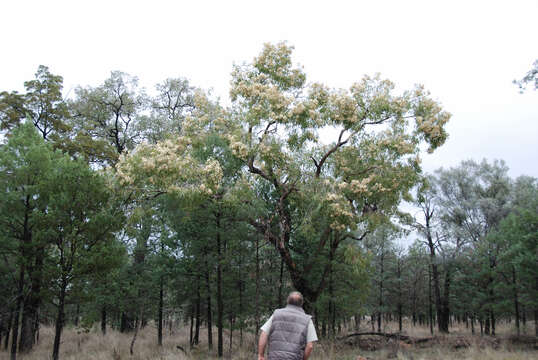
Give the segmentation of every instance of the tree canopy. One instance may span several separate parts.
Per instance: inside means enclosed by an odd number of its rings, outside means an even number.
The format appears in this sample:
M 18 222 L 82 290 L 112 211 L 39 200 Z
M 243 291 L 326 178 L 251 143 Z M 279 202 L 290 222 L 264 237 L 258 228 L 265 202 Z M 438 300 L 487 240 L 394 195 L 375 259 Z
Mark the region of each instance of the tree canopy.
M 304 72 L 291 61 L 292 48 L 282 43 L 276 45 L 266 45 L 260 55 L 250 64 L 236 66 L 232 72 L 231 109 L 223 109 L 201 97 L 197 109 L 185 122 L 183 130 L 178 137 L 153 145 L 144 145 L 131 156 L 125 157 L 118 166 L 118 173 L 126 186 L 161 193 L 193 191 L 210 196 L 219 192 L 225 185 L 222 174 L 225 165 L 217 152 L 202 159 L 194 159 L 196 143 L 207 136 L 217 136 L 243 166 L 236 169 L 234 188 L 242 192 L 242 202 L 256 210 L 244 219 L 278 250 L 288 269 L 294 286 L 305 294 L 307 300 L 314 303 L 323 288 L 328 268 L 327 257 L 334 253 L 341 242 L 362 236 L 382 218 L 396 215 L 398 205 L 417 181 L 420 170 L 419 154 L 422 144 L 426 144 L 430 153 L 447 139 L 444 126 L 451 116 L 419 86 L 402 94 L 394 94 L 394 84 L 377 76 L 364 78 L 347 90 L 331 89 L 321 84 L 307 84 Z M 329 143 L 324 137 L 328 133 L 336 133 L 336 139 Z

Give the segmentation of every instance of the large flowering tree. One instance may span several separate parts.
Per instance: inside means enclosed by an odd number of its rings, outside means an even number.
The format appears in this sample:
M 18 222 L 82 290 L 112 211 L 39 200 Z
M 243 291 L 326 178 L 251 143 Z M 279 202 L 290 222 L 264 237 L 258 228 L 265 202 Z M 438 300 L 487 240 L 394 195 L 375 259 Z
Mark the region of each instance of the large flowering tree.
M 398 204 L 415 184 L 421 171 L 419 153 L 425 143 L 429 152 L 444 143 L 447 137 L 444 126 L 451 116 L 420 86 L 400 94 L 394 93 L 394 84 L 379 77 L 365 77 L 348 90 L 332 89 L 317 83 L 308 84 L 302 68 L 293 66 L 291 58 L 292 48 L 282 43 L 275 45 L 266 45 L 260 55 L 250 64 L 236 66 L 232 74 L 231 91 L 232 107 L 226 111 L 202 101 L 184 127 L 182 136 L 151 146 L 146 144 L 130 157 L 120 161 L 118 173 L 125 183 L 145 192 L 195 193 L 213 197 L 226 185 L 227 198 L 251 210 L 243 213 L 243 218 L 277 249 L 287 267 L 294 287 L 303 293 L 308 303 L 314 303 L 324 288 L 331 260 L 342 242 L 360 239 L 382 221 L 398 214 Z M 244 167 L 235 169 L 235 176 L 223 176 L 223 158 L 218 150 L 203 157 L 197 156 L 204 147 L 196 146 L 200 139 L 209 137 L 219 138 Z
M 241 122 L 239 130 L 230 135 L 231 146 L 257 182 L 267 183 L 271 191 L 265 215 L 250 221 L 277 249 L 286 263 L 294 286 L 304 294 L 307 300 L 315 301 L 324 286 L 329 264 L 325 259 L 330 258 L 345 239 L 359 239 L 382 219 L 396 214 L 400 200 L 408 196 L 408 191 L 416 182 L 420 167 L 419 152 L 423 143 L 427 144 L 430 152 L 445 142 L 447 136 L 444 127 L 450 116 L 419 86 L 400 95 L 394 94 L 394 84 L 377 76 L 364 78 L 348 90 L 332 89 L 317 83 L 307 84 L 305 75 L 300 67 L 294 67 L 291 58 L 292 48 L 282 44 L 266 45 L 261 54 L 250 65 L 238 66 L 234 69 L 231 92 L 234 109 Z M 332 143 L 328 138 L 335 133 Z

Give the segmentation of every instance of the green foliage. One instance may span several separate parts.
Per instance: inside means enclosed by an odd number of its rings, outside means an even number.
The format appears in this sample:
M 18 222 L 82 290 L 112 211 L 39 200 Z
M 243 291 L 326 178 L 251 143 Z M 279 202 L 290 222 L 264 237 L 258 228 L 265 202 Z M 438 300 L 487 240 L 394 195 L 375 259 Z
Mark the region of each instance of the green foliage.
M 23 258 L 18 258 L 17 263 L 31 262 L 33 252 L 38 241 L 44 242 L 32 237 L 32 233 L 39 233 L 40 229 L 36 219 L 46 208 L 48 199 L 51 194 L 46 191 L 47 179 L 59 155 L 53 152 L 50 144 L 46 144 L 42 137 L 37 132 L 32 123 L 28 121 L 15 128 L 6 145 L 0 147 L 0 191 L 2 199 L 0 203 L 0 221 L 3 231 L 2 247 L 6 252 L 19 254 Z M 28 258 L 24 258 L 25 253 Z
M 5 91 L 0 94 L 0 113 L 1 129 L 11 130 L 22 122 L 24 118 L 29 118 L 39 132 L 43 139 L 51 141 L 55 147 L 62 147 L 65 141 L 65 137 L 70 130 L 70 127 L 67 121 L 70 116 L 67 105 L 62 97 L 63 77 L 52 74 L 46 66 L 40 65 L 35 75 L 35 79 L 24 83 L 26 94 L 20 94 L 16 92 L 9 93 Z
M 200 204 L 207 199 L 244 214 L 244 220 L 266 237 L 282 256 L 295 284 L 311 302 L 321 293 L 330 261 L 326 259 L 336 254 L 339 244 L 347 238 L 354 238 L 374 228 L 396 214 L 400 200 L 409 197 L 408 192 L 417 181 L 420 170 L 418 154 L 421 142 L 426 142 L 432 150 L 443 143 L 446 138 L 444 127 L 450 116 L 419 87 L 402 95 L 394 94 L 394 84 L 379 77 L 366 77 L 347 91 L 329 89 L 319 84 L 306 85 L 306 75 L 291 60 L 292 48 L 282 44 L 267 45 L 252 64 L 235 67 L 232 74 L 232 109 L 228 112 L 198 93 L 194 98 L 194 112 L 184 120 L 181 133 L 174 139 L 140 146 L 134 154 L 120 160 L 118 171 L 122 184 L 143 197 L 166 193 L 178 195 L 193 204 Z M 318 133 L 331 126 L 339 132 L 338 140 L 328 145 L 322 143 Z M 333 235 L 335 241 L 327 241 Z
M 66 276 L 71 279 L 102 271 L 105 272 L 116 266 L 118 259 L 110 256 L 114 251 L 114 232 L 118 231 L 122 222 L 122 215 L 115 212 L 111 204 L 111 195 L 102 177 L 80 160 L 73 160 L 64 155 L 55 162 L 53 170 L 47 177 L 44 191 L 49 194 L 54 194 L 47 199 L 46 212 L 38 215 L 38 221 L 43 230 L 36 234 L 38 240 L 50 241 L 54 248 L 52 252 L 54 258 L 58 257 L 55 261 L 58 265 L 61 276 Z
M 525 186 L 527 197 L 523 206 L 518 206 L 505 218 L 501 221 L 496 231 L 488 235 L 488 242 L 494 245 L 499 250 L 499 264 L 497 273 L 500 280 L 497 284 L 500 289 L 500 298 L 510 299 L 515 292 L 519 294 L 521 303 L 530 308 L 536 308 L 538 304 L 538 287 L 536 283 L 538 276 L 538 270 L 536 266 L 538 262 L 538 189 L 535 178 L 532 182 L 530 178 L 518 178 L 519 190 L 521 191 L 521 185 Z
M 84 88 L 80 87 L 75 90 L 76 97 L 70 102 L 69 106 L 73 115 L 73 125 L 76 135 L 76 141 L 72 145 L 72 150 L 83 154 L 91 161 L 110 165 L 114 165 L 118 160 L 119 155 L 133 149 L 140 139 L 140 130 L 137 126 L 141 113 L 147 107 L 147 98 L 144 92 L 138 89 L 138 79 L 127 74 L 117 71 L 113 71 L 110 77 L 100 86 L 94 88 L 88 87 Z
M 58 312 L 63 314 L 64 299 L 72 294 L 74 299 L 82 301 L 89 276 L 112 270 L 125 254 L 114 240 L 113 233 L 119 229 L 122 217 L 115 213 L 111 207 L 110 192 L 102 176 L 80 160 L 74 160 L 58 150 L 54 151 L 50 143 L 46 143 L 31 122 L 27 121 L 13 129 L 6 145 L 0 147 L 0 185 L 3 196 L 0 205 L 0 224 L 4 230 L 1 248 L 9 253 L 11 260 L 4 264 L 19 269 L 19 275 L 23 282 L 23 288 L 16 289 L 19 300 L 26 282 L 31 291 L 24 299 L 25 304 L 38 298 L 38 304 L 46 304 L 45 299 L 61 303 Z M 15 281 L 7 288 L 15 294 Z M 11 310 L 15 311 L 13 304 L 8 303 Z M 36 282 L 43 290 L 37 291 Z
M 138 86 L 138 78 L 116 71 L 98 87 L 79 87 L 67 104 L 62 97 L 62 79 L 40 66 L 34 80 L 26 82 L 26 94 L 0 93 L 0 121 L 7 140 L 0 148 L 0 282 L 22 268 L 28 270 L 23 279 L 28 289 L 34 276 L 37 250 L 44 250 L 42 300 L 58 303 L 62 288 L 67 292 L 67 314 L 73 314 L 75 305 L 86 326 L 101 319 L 103 328 L 110 324 L 125 331 L 159 318 L 160 311 L 171 320 L 192 319 L 194 327 L 210 320 L 220 328 L 243 331 L 282 306 L 287 292 L 295 288 L 305 295 L 307 309 L 316 313 L 318 324 L 334 335 L 336 325 L 353 316 L 372 314 L 377 316 L 410 315 L 423 323 L 428 316 L 433 266 L 438 271 L 437 284 L 446 295 L 446 306 L 452 314 L 482 318 L 512 314 L 513 298 L 528 309 L 536 306 L 536 179 L 524 176 L 512 182 L 505 163 L 464 161 L 457 168 L 441 169 L 431 176 L 421 174 L 420 149 L 434 150 L 448 139 L 445 127 L 450 115 L 420 86 L 398 94 L 395 84 L 379 75 L 365 77 L 346 90 L 308 82 L 302 67 L 293 64 L 291 47 L 283 43 L 266 46 L 251 63 L 233 67 L 231 89 L 232 106 L 226 108 L 182 78 L 168 79 L 156 86 L 156 96 L 151 96 Z M 424 238 L 405 251 L 394 244 L 408 234 L 391 223 L 411 224 Z M 423 223 L 398 209 L 402 200 L 412 201 L 411 192 L 416 187 L 415 203 L 430 217 Z M 18 291 L 13 284 L 0 291 L 0 298 L 13 304 Z

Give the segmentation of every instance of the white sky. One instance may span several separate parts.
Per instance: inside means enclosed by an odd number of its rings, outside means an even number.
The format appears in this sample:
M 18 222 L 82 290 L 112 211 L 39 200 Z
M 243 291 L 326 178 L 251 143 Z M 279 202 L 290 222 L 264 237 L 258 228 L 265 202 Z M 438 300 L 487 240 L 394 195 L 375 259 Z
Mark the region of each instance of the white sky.
M 294 58 L 304 67 L 310 81 L 321 81 L 332 87 L 347 88 L 364 75 L 379 72 L 402 88 L 409 88 L 416 83 L 423 83 L 454 117 L 448 125 L 450 137 L 446 144 L 433 155 L 424 156 L 424 167 L 426 171 L 457 165 L 464 159 L 505 159 L 514 177 L 523 174 L 538 177 L 538 92 L 529 90 L 522 96 L 511 80 L 523 77 L 538 56 L 537 38 L 538 32 L 538 1 L 432 1 L 212 1 L 52 1 L 5 0 L 0 2 L 0 32 L 2 39 L 0 62 L 0 91 L 23 90 L 23 81 L 32 79 L 39 64 L 48 65 L 53 73 L 63 76 L 66 92 L 78 85 L 98 85 L 107 78 L 112 70 L 120 70 L 139 77 L 142 85 L 149 89 L 167 77 L 186 77 L 196 86 L 210 88 L 226 102 L 232 64 L 251 61 L 260 51 L 264 42 L 287 41 L 296 48 Z

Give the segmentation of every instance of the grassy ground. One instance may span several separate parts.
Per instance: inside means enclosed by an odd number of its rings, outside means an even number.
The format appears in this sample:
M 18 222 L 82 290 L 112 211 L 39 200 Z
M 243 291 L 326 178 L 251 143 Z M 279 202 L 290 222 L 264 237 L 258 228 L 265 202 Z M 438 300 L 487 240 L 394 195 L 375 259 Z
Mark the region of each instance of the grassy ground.
M 519 360 L 538 359 L 538 351 L 533 349 L 536 345 L 536 338 L 526 337 L 531 343 L 524 345 L 515 344 L 509 338 L 512 330 L 508 324 L 498 328 L 498 338 L 471 336 L 465 326 L 451 328 L 451 334 L 445 337 L 437 337 L 434 342 L 423 346 L 413 346 L 397 341 L 386 341 L 373 337 L 359 340 L 355 339 L 346 342 L 340 341 L 321 341 L 315 345 L 312 360 L 356 360 L 362 357 L 370 360 L 387 359 L 412 360 Z M 207 330 L 201 332 L 202 343 L 195 348 L 189 350 L 188 343 L 189 336 L 187 327 L 165 335 L 162 348 L 156 345 L 156 328 L 148 326 L 138 334 L 134 349 L 134 355 L 130 355 L 129 349 L 133 334 L 122 334 L 110 329 L 106 336 L 102 336 L 98 330 L 94 329 L 88 333 L 80 332 L 72 328 L 67 328 L 62 337 L 61 360 L 119 360 L 123 359 L 136 360 L 173 360 L 215 359 L 216 331 L 213 336 L 214 340 L 213 351 L 208 353 L 206 340 Z M 239 332 L 233 332 L 233 347 L 230 351 L 229 340 L 229 333 L 225 332 L 224 354 L 226 359 L 255 359 L 255 340 L 253 334 L 245 334 L 242 347 L 239 343 Z M 43 326 L 41 330 L 39 343 L 30 354 L 17 356 L 21 360 L 45 360 L 50 358 L 52 352 L 53 328 Z M 430 337 L 428 328 L 414 327 L 404 333 L 416 337 Z M 2 349 L 0 353 L 0 360 L 9 360 L 9 354 Z M 393 325 L 384 328 L 384 332 L 393 332 Z M 178 344 L 186 349 L 186 353 L 178 349 Z M 463 342 L 467 347 L 456 349 Z M 363 347 L 365 341 L 371 348 Z M 363 328 L 367 332 L 370 328 Z

